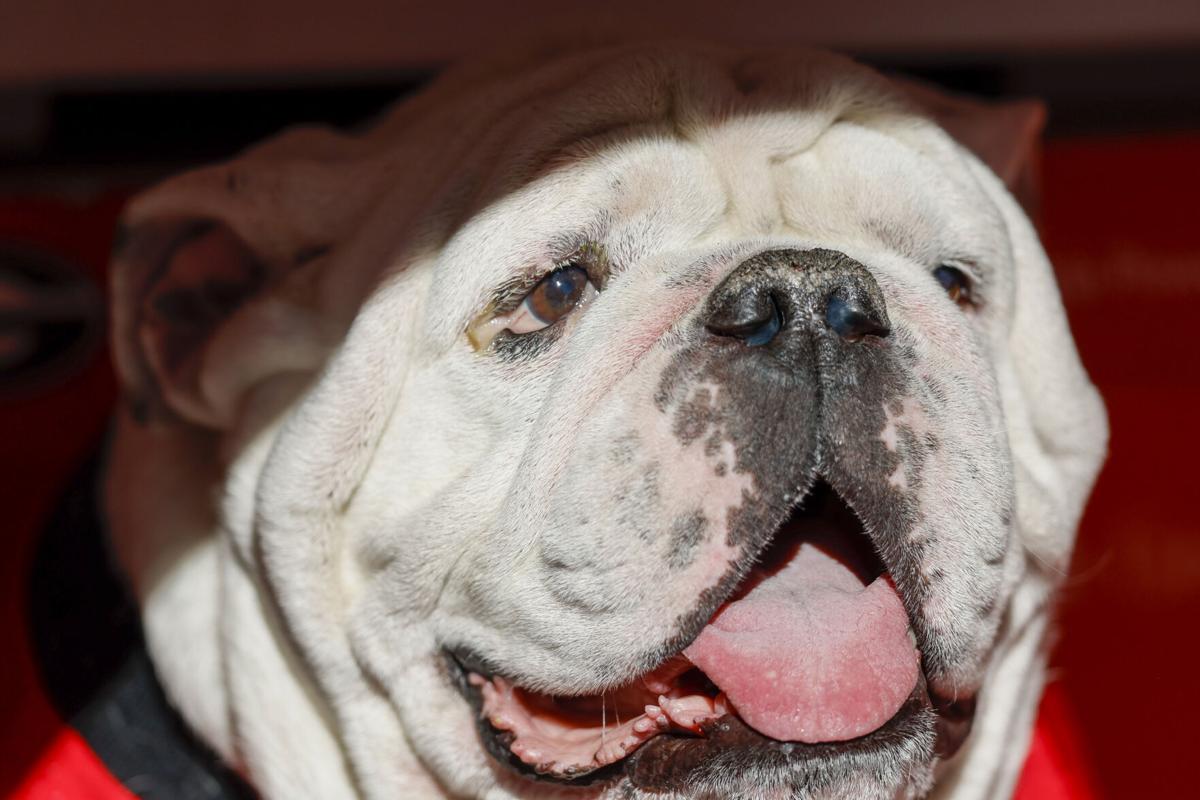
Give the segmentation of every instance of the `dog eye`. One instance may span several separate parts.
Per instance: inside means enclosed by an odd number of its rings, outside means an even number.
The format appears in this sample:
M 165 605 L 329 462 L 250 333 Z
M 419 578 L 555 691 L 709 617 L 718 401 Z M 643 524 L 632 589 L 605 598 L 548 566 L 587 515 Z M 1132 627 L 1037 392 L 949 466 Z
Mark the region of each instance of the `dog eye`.
M 597 293 L 585 269 L 575 264 L 569 264 L 548 274 L 525 296 L 520 305 L 506 322 L 505 328 L 515 334 L 530 333 L 548 327 L 567 315 L 573 309 Z
M 953 266 L 942 264 L 933 271 L 933 275 L 945 290 L 952 301 L 961 306 L 968 306 L 973 304 L 971 279 L 961 270 Z
M 501 332 L 519 336 L 548 328 L 568 315 L 572 310 L 589 301 L 599 293 L 586 268 L 575 262 L 570 262 L 543 277 L 520 300 L 518 305 L 510 311 L 496 315 L 486 312 L 467 328 L 467 337 L 478 352 L 487 349 Z

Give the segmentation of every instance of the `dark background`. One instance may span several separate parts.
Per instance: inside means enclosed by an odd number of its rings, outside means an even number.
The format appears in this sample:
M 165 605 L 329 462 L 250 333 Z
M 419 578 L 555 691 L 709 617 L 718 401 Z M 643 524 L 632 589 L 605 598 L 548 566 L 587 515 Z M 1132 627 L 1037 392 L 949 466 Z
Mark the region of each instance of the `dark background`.
M 99 442 L 115 390 L 102 340 L 104 271 L 113 221 L 127 195 L 158 177 L 197 162 L 223 157 L 291 122 L 321 120 L 351 126 L 419 86 L 447 62 L 520 38 L 700 35 L 750 43 L 835 45 L 883 68 L 990 97 L 1041 97 L 1051 112 L 1038 172 L 1042 191 L 1037 220 L 1058 275 L 1082 357 L 1108 404 L 1113 429 L 1111 455 L 1088 510 L 1065 591 L 1053 677 L 1078 725 L 1080 751 L 1104 797 L 1123 798 L 1189 796 L 1200 694 L 1196 691 L 1200 605 L 1200 542 L 1195 499 L 1200 439 L 1200 364 L 1195 345 L 1200 279 L 1200 2 L 1182 2 L 834 3 L 664 3 L 647 10 L 632 2 L 607 3 L 602 9 L 548 2 L 407 4 L 281 2 L 184 4 L 142 1 L 78 8 L 76 3 L 46 2 L 20 10 L 0 0 L 0 265 L 6 282 L 0 284 L 0 497 L 7 517 L 0 542 L 0 630 L 14 644 L 12 657 L 0 660 L 0 742 L 5 742 L 0 796 L 54 735 L 34 663 L 26 651 L 26 585 L 37 537 L 55 509 L 67 480 Z M 65 317 L 38 327 L 16 310 L 29 288 L 64 299 Z

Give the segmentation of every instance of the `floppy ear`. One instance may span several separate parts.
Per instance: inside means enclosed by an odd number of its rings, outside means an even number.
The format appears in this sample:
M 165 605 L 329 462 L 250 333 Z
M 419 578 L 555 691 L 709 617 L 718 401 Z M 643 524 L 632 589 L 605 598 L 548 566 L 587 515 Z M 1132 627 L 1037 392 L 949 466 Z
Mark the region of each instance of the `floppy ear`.
M 959 143 L 969 149 L 1002 180 L 1028 213 L 1036 212 L 1039 189 L 1038 158 L 1040 137 L 1046 121 L 1046 110 L 1041 102 L 1030 99 L 988 101 L 945 92 L 911 81 L 902 81 L 905 90 L 913 100 Z
M 113 346 L 118 372 L 135 417 L 142 420 L 172 418 L 211 428 L 228 428 L 236 419 L 241 402 L 248 390 L 278 375 L 312 372 L 325 360 L 331 326 L 318 307 L 323 301 L 318 279 L 332 248 L 341 237 L 355 203 L 337 188 L 346 181 L 336 166 L 351 145 L 345 138 L 315 130 L 294 131 L 229 163 L 184 174 L 139 195 L 128 205 L 119 227 L 112 265 Z

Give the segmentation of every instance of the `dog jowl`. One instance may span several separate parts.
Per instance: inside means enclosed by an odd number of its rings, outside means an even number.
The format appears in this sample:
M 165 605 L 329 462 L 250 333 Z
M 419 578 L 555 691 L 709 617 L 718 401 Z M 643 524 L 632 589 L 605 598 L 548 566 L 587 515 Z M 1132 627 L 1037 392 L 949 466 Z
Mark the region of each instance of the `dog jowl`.
M 114 541 L 142 602 L 147 636 L 162 682 L 191 725 L 267 797 L 1004 797 L 1013 786 L 1041 685 L 1047 608 L 1105 444 L 1104 412 L 1073 350 L 1049 266 L 1028 221 L 989 164 L 1008 177 L 1030 144 L 1028 118 L 894 84 L 855 64 L 822 53 L 748 53 L 697 45 L 618 47 L 456 71 L 361 135 L 301 129 L 224 164 L 178 177 L 136 199 L 126 213 L 127 244 L 116 256 L 114 346 L 131 407 L 119 416 L 107 498 Z

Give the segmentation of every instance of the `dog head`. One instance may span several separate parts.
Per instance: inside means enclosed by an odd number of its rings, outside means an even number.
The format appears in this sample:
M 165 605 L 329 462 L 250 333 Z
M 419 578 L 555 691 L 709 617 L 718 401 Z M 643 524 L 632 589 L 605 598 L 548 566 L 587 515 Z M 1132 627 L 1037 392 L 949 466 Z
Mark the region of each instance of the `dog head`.
M 151 442 L 173 441 L 201 469 L 177 488 L 200 498 L 222 489 L 206 523 L 233 580 L 258 600 L 265 633 L 239 649 L 230 633 L 213 645 L 223 669 L 241 675 L 251 650 L 276 649 L 278 669 L 258 667 L 260 694 L 168 685 L 197 719 L 213 704 L 243 722 L 210 735 L 271 794 L 307 789 L 285 773 L 307 759 L 330 759 L 346 788 L 374 796 L 414 790 L 469 796 L 889 797 L 923 795 L 931 786 L 1002 769 L 976 734 L 947 776 L 974 712 L 1019 719 L 1041 685 L 1013 687 L 1009 670 L 1038 670 L 1044 604 L 1067 561 L 1076 522 L 1104 450 L 1104 411 L 1075 354 L 1049 265 L 1030 224 L 999 178 L 961 143 L 974 144 L 1004 173 L 1019 167 L 998 120 L 952 119 L 959 107 L 824 53 L 748 54 L 702 46 L 620 47 L 534 62 L 494 62 L 456 72 L 358 137 L 316 130 L 292 132 L 229 163 L 174 179 L 132 203 L 117 258 L 115 348 L 130 399 L 110 488 L 114 508 L 160 507 L 116 517 L 173 518 L 161 500 L 135 499 L 128 463 L 153 464 Z M 170 574 L 193 551 L 164 546 L 124 558 L 135 575 Z M 199 578 L 171 578 L 141 587 L 148 614 L 159 582 L 186 598 Z M 179 633 L 149 633 L 157 659 L 169 661 Z M 273 682 L 291 682 L 307 716 L 277 699 Z M 958 127 L 956 142 L 933 118 Z

